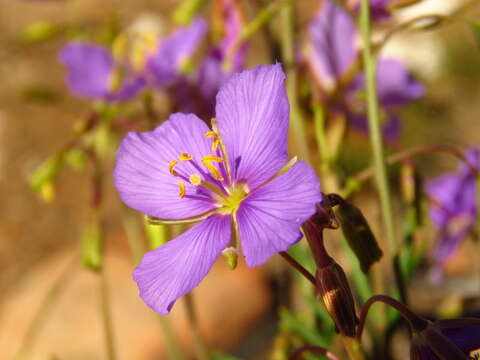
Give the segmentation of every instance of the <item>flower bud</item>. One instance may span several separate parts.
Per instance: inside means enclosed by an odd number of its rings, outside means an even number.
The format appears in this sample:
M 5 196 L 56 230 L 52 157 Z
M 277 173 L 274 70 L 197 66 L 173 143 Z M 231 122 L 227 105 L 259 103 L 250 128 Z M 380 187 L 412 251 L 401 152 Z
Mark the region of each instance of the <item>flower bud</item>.
M 368 272 L 372 264 L 376 262 L 381 258 L 383 254 L 365 218 L 359 209 L 336 194 L 329 194 L 328 196 L 333 205 L 339 205 L 336 214 L 341 226 L 342 231 L 350 247 L 356 256 L 360 263 L 361 270 L 365 273 Z
M 358 320 L 355 309 L 355 305 L 353 296 L 345 274 L 343 270 L 339 264 L 332 260 L 328 266 L 317 269 L 316 280 L 317 290 L 329 314 L 334 321 L 337 332 L 345 336 L 351 337 L 355 337 Z
M 46 202 L 51 202 L 54 198 L 55 193 L 55 189 L 54 184 L 57 176 L 63 165 L 64 161 L 64 156 L 63 152 L 59 152 L 42 163 L 34 172 L 31 176 L 30 180 L 30 184 L 33 190 L 38 193 L 41 198 Z
M 92 212 L 91 217 L 85 227 L 82 239 L 82 262 L 85 267 L 93 271 L 100 271 L 103 263 L 103 250 L 104 240 L 103 227 L 97 212 Z

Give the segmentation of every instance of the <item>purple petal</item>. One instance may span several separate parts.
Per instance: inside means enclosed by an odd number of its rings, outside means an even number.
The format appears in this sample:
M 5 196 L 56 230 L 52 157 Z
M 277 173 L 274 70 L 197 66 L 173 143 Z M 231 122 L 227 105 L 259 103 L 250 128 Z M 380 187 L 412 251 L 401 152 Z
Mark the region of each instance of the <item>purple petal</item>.
M 230 242 L 230 216 L 212 215 L 186 232 L 156 249 L 145 254 L 140 265 L 136 267 L 133 273 L 133 277 L 139 288 L 140 296 L 147 305 L 155 311 L 164 315 L 168 314 L 176 300 L 196 287 L 207 274 L 217 258 Z
M 396 114 L 392 113 L 386 113 L 388 117 L 382 127 L 382 134 L 385 140 L 389 143 L 393 143 L 399 138 L 401 129 L 401 123 L 400 119 Z M 369 130 L 368 120 L 365 114 L 353 114 L 349 113 L 348 116 L 349 124 L 352 128 L 366 136 L 368 136 Z
M 63 47 L 58 58 L 68 68 L 67 83 L 71 92 L 78 96 L 93 99 L 101 99 L 110 102 L 125 101 L 135 96 L 145 85 L 145 81 L 143 77 L 127 73 L 119 89 L 114 91 L 110 87 L 110 79 L 116 68 L 113 57 L 107 49 L 101 46 L 89 43 L 71 43 Z
M 269 257 L 278 252 L 283 251 L 301 238 L 300 226 L 305 221 L 315 212 L 315 204 L 321 200 L 320 185 L 313 169 L 303 162 L 298 162 L 290 170 L 252 193 L 242 204 L 238 211 L 237 216 L 241 242 L 247 265 L 251 267 L 264 263 Z
M 187 27 L 178 28 L 174 33 L 167 37 L 161 42 L 157 51 L 149 60 L 148 64 L 148 68 L 153 74 L 155 78 L 155 82 L 157 86 L 166 86 L 172 83 L 180 73 L 181 67 L 184 61 L 191 57 L 196 50 L 203 38 L 207 30 L 207 24 L 203 19 L 197 18 Z
M 168 165 L 171 160 L 178 160 L 178 154 L 185 152 L 193 156 L 193 160 L 188 162 L 181 162 L 175 167 L 176 171 L 187 176 L 199 172 L 191 163 L 199 161 L 201 157 L 211 153 L 211 142 L 203 135 L 210 130 L 205 123 L 192 114 L 187 114 L 176 113 L 153 131 L 142 133 L 129 133 L 122 142 L 117 154 L 117 163 L 114 172 L 115 184 L 122 200 L 129 206 L 136 210 L 155 217 L 173 219 L 181 219 L 201 214 L 212 209 L 213 205 L 208 195 L 198 194 L 197 188 L 185 181 L 187 195 L 183 198 L 179 198 L 179 178 L 169 174 Z
M 310 62 L 315 75 L 324 87 L 328 88 L 332 87 L 336 80 L 350 68 L 355 61 L 357 50 L 355 46 L 356 29 L 353 19 L 342 9 L 330 0 L 326 0 L 309 27 L 309 31 L 311 44 Z
M 457 328 L 448 328 L 442 329 L 442 333 L 460 349 L 465 355 L 470 356 L 472 352 L 476 350 L 480 352 L 480 325 L 472 326 L 474 325 Z
M 222 58 L 225 58 L 230 49 L 238 40 L 241 34 L 243 25 L 243 21 L 241 13 L 237 3 L 232 0 L 224 0 L 223 3 L 224 35 L 219 44 L 218 48 L 222 54 Z M 231 72 L 237 72 L 243 69 L 246 55 L 247 43 L 244 43 L 236 52 L 233 57 Z
M 395 106 L 407 104 L 423 96 L 425 92 L 424 86 L 413 77 L 413 76 L 401 62 L 393 59 L 383 59 L 378 63 L 377 72 L 377 85 L 380 103 L 384 106 Z
M 266 66 L 259 66 L 253 69 L 234 74 L 229 79 L 222 87 L 217 96 L 216 114 L 220 133 L 225 143 L 230 161 L 234 179 L 238 182 L 246 182 L 252 190 L 268 179 L 281 169 L 287 159 L 287 136 L 289 121 L 289 104 L 284 85 L 285 76 L 280 64 Z
M 80 97 L 85 97 L 95 99 L 104 98 L 107 94 L 109 90 L 109 82 L 110 76 L 114 68 L 114 61 L 109 51 L 105 48 L 96 44 L 80 43 L 71 43 L 63 47 L 60 52 L 59 59 L 62 64 L 66 66 L 68 71 L 67 80 L 67 84 L 71 92 Z

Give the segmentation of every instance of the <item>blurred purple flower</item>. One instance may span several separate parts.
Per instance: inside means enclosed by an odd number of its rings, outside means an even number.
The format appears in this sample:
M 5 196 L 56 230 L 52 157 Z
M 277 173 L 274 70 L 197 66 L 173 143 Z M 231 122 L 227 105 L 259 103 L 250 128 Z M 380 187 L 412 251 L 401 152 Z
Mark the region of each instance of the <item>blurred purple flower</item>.
M 215 96 L 222 85 L 231 74 L 243 70 L 245 65 L 247 47 L 247 43 L 242 44 L 238 49 L 234 48 L 240 36 L 244 23 L 243 16 L 237 0 L 222 0 L 220 9 L 221 13 L 219 17 L 222 19 L 223 27 L 222 36 L 218 44 L 211 49 L 200 67 L 197 82 L 202 96 L 212 114 L 215 106 Z M 230 63 L 226 64 L 227 57 L 229 57 Z
M 474 359 L 478 359 L 480 355 L 480 319 L 472 318 L 466 318 L 464 319 L 453 319 L 439 320 L 433 323 L 419 335 L 414 336 L 410 349 L 410 360 L 438 360 L 447 359 L 451 360 Z
M 345 114 L 351 126 L 362 132 L 366 132 L 368 128 L 363 101 L 359 101 L 364 89 L 364 74 L 356 72 L 354 68 L 359 54 L 359 46 L 357 46 L 357 33 L 354 21 L 349 14 L 331 0 L 325 0 L 309 27 L 310 39 L 309 49 L 307 53 L 307 60 L 318 84 L 327 95 L 335 91 L 341 82 L 345 94 L 334 102 L 333 108 Z M 384 114 L 385 120 L 383 132 L 387 140 L 393 140 L 399 136 L 400 122 L 395 110 L 399 107 L 407 104 L 423 96 L 425 90 L 422 84 L 417 81 L 401 62 L 393 59 L 380 59 L 377 68 L 377 87 L 380 104 Z
M 279 64 L 268 66 L 261 66 L 231 76 L 222 86 L 217 96 L 216 113 L 218 124 L 214 121 L 211 130 L 196 115 L 176 113 L 153 131 L 144 133 L 129 133 L 123 141 L 117 154 L 117 163 L 114 172 L 115 183 L 121 198 L 128 206 L 155 218 L 157 222 L 180 221 L 185 222 L 202 221 L 178 237 L 145 255 L 141 263 L 135 270 L 133 276 L 138 285 L 142 299 L 155 311 L 166 315 L 177 299 L 197 286 L 206 275 L 221 252 L 237 252 L 240 239 L 247 266 L 253 267 L 262 264 L 274 253 L 285 250 L 301 238 L 300 225 L 315 212 L 315 204 L 321 200 L 319 183 L 312 169 L 303 162 L 287 164 L 287 136 L 289 120 L 289 105 L 284 86 L 285 76 Z
M 379 21 L 383 21 L 388 19 L 391 17 L 391 13 L 389 9 L 390 4 L 399 0 L 370 0 L 371 17 L 374 22 Z M 360 0 L 349 0 L 349 5 L 354 11 L 358 12 L 360 7 Z
M 435 273 L 437 277 L 441 275 L 441 267 L 457 250 L 461 242 L 471 233 L 474 228 L 478 212 L 476 200 L 477 200 L 476 177 L 471 168 L 464 163 L 462 163 L 458 171 L 446 174 L 438 178 L 427 183 L 426 188 L 427 193 L 434 201 L 430 207 L 429 212 L 430 217 L 434 225 L 439 230 L 439 240 L 435 252 L 435 259 L 437 266 Z M 478 169 L 480 169 L 480 149 L 476 148 L 470 148 L 465 153 L 465 157 L 470 163 Z
M 202 39 L 206 31 L 206 25 L 203 19 L 196 19 L 188 27 L 178 28 L 175 32 L 163 39 L 156 39 L 146 38 L 142 47 L 138 49 L 140 53 L 128 53 L 123 56 L 117 56 L 109 49 L 93 43 L 76 41 L 68 44 L 61 49 L 59 57 L 60 62 L 67 68 L 67 85 L 71 92 L 79 97 L 103 100 L 109 102 L 119 102 L 128 100 L 135 96 L 146 86 L 168 86 L 179 77 L 182 65 L 193 53 Z

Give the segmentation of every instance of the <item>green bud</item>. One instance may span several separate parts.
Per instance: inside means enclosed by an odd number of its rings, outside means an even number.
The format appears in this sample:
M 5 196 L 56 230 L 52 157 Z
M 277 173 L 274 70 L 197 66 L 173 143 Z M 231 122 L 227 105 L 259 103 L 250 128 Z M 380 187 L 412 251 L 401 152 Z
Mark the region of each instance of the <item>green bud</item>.
M 45 21 L 40 21 L 27 25 L 22 31 L 21 36 L 21 40 L 26 43 L 37 43 L 49 40 L 57 35 L 62 31 L 61 26 L 60 25 Z
M 159 224 L 151 225 L 147 220 L 144 224 L 145 230 L 146 235 L 151 249 L 155 249 L 166 243 L 168 241 L 167 234 L 167 227 L 164 225 L 157 225 Z
M 183 0 L 179 6 L 175 9 L 172 16 L 175 23 L 182 25 L 187 25 L 194 18 L 204 5 L 205 0 Z
M 104 239 L 103 228 L 100 220 L 97 213 L 93 213 L 91 217 L 84 230 L 82 238 L 82 264 L 88 269 L 93 271 L 97 271 L 101 270 L 103 262 L 103 251 Z
M 227 262 L 228 265 L 231 270 L 233 270 L 237 267 L 238 259 L 238 250 L 234 247 L 227 247 L 222 251 L 222 255 L 226 258 Z
M 86 161 L 86 157 L 85 152 L 79 149 L 72 149 L 65 153 L 65 161 L 70 167 L 76 171 L 81 171 L 85 167 Z
M 357 207 L 341 198 L 341 197 L 335 194 L 329 194 L 328 196 L 332 204 L 338 205 L 336 213 L 338 219 L 343 233 L 350 247 L 359 261 L 361 269 L 364 273 L 368 272 L 372 264 L 380 260 L 383 254 L 369 225 L 362 213 Z
M 64 162 L 64 155 L 62 151 L 49 158 L 40 165 L 33 173 L 30 178 L 30 184 L 33 190 L 38 193 L 41 198 L 46 202 L 51 202 L 54 198 L 55 192 L 54 185 L 55 179 Z

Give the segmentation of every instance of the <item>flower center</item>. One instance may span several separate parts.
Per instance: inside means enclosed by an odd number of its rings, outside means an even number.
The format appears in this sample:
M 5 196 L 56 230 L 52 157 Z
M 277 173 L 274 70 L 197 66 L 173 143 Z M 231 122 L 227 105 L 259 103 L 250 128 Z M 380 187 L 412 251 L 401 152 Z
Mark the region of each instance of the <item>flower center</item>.
M 237 211 L 242 201 L 247 197 L 249 193 L 249 187 L 245 184 L 236 184 L 231 188 L 227 189 L 228 195 L 226 198 L 222 198 L 218 203 L 220 207 L 219 213 L 224 214 L 231 214 Z

